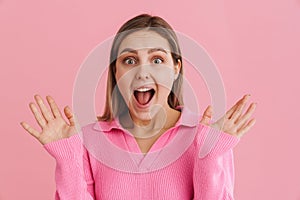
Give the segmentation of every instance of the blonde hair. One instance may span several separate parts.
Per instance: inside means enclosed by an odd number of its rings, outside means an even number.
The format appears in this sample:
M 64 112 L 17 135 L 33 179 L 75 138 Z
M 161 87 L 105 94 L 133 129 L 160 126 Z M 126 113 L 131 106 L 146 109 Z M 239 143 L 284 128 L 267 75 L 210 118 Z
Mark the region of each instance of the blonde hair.
M 113 41 L 112 47 L 110 53 L 110 63 L 108 72 L 106 94 L 106 100 L 104 110 L 102 116 L 97 116 L 98 121 L 112 121 L 114 118 L 114 116 L 118 116 L 124 112 L 128 109 L 126 104 L 118 88 L 117 83 L 115 76 L 116 68 L 116 61 L 118 52 L 120 45 L 124 38 L 130 34 L 139 30 L 146 30 L 153 31 L 157 33 L 163 37 L 168 41 L 171 48 L 171 52 L 174 64 L 182 63 L 181 51 L 179 46 L 177 37 L 174 31 L 170 25 L 166 21 L 160 17 L 156 16 L 152 16 L 147 14 L 141 14 L 129 20 L 121 26 L 116 35 Z M 174 81 L 173 86 L 170 93 L 168 97 L 168 103 L 171 108 L 176 109 L 179 107 L 183 106 L 182 90 L 183 74 L 183 69 L 181 65 L 179 77 Z

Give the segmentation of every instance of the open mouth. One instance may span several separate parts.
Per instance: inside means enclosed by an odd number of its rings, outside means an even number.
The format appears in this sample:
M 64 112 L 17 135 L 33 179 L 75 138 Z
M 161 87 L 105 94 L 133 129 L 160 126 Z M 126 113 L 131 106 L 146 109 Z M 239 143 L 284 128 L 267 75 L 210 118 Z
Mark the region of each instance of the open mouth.
M 148 104 L 151 100 L 153 97 L 155 93 L 155 90 L 152 88 L 141 88 L 134 90 L 134 94 L 135 98 L 139 104 L 144 105 Z

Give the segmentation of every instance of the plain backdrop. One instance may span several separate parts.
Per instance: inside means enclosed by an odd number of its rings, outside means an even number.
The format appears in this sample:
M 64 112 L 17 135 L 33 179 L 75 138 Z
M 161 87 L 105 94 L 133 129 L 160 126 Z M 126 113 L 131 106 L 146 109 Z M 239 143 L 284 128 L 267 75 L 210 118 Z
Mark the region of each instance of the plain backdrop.
M 0 0 L 0 70 L 1 120 L 0 159 L 0 200 L 35 199 L 53 199 L 55 190 L 54 176 L 55 162 L 42 146 L 21 127 L 19 123 L 25 121 L 38 128 L 28 105 L 33 99 L 33 94 L 40 94 L 44 98 L 49 94 L 53 96 L 61 108 L 72 103 L 72 92 L 76 74 L 87 55 L 95 46 L 114 34 L 125 21 L 141 13 L 147 13 L 161 16 L 171 24 L 174 29 L 191 37 L 205 48 L 218 67 L 223 79 L 226 92 L 227 108 L 231 107 L 240 97 L 247 93 L 252 94 L 251 101 L 258 103 L 257 110 L 254 116 L 257 120 L 255 127 L 243 137 L 241 141 L 234 149 L 236 174 L 235 189 L 235 197 L 239 200 L 300 200 L 300 133 L 298 129 L 299 119 L 300 84 L 299 80 L 300 56 L 300 0 L 288 0 L 214 1 L 121 1 L 111 0 L 106 2 L 93 0 L 86 1 L 72 0 L 58 1 L 18 0 Z M 202 111 L 210 101 L 200 99 Z M 104 88 L 100 86 L 99 99 L 104 93 Z M 100 115 L 102 105 L 95 105 Z

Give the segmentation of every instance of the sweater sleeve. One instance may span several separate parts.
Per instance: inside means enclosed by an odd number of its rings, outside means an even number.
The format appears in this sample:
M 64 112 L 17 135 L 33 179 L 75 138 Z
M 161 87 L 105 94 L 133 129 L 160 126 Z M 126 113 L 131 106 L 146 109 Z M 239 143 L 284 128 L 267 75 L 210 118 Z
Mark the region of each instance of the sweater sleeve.
M 200 133 L 198 136 L 199 153 L 195 161 L 194 171 L 193 175 L 194 189 L 194 200 L 233 200 L 234 178 L 234 168 L 233 151 L 233 147 L 239 142 L 239 138 L 220 131 L 204 125 L 200 125 Z M 214 143 L 209 141 L 213 141 L 211 138 L 217 138 Z M 215 136 L 209 137 L 209 134 L 213 135 Z M 203 145 L 208 145 L 208 147 L 203 147 Z M 210 138 L 208 142 L 207 138 Z
M 55 177 L 56 187 L 55 200 L 92 200 L 95 198 L 94 189 L 94 182 L 90 166 L 89 159 L 87 151 L 84 147 L 80 138 L 79 133 L 68 138 L 49 143 L 44 145 L 44 147 L 48 153 L 54 157 L 56 161 Z

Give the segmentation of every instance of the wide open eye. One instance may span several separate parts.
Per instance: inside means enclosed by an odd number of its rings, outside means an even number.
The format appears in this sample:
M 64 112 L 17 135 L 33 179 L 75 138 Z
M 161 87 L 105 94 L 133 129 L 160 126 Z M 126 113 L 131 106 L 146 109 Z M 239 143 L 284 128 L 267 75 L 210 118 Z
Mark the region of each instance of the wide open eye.
M 154 64 L 161 64 L 163 61 L 163 59 L 159 58 L 154 58 L 153 61 Z
M 128 65 L 132 65 L 136 64 L 136 59 L 132 57 L 128 57 L 124 59 L 123 62 L 124 63 Z

